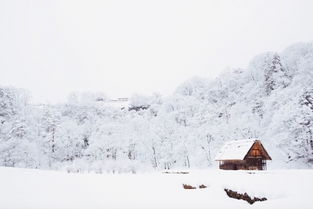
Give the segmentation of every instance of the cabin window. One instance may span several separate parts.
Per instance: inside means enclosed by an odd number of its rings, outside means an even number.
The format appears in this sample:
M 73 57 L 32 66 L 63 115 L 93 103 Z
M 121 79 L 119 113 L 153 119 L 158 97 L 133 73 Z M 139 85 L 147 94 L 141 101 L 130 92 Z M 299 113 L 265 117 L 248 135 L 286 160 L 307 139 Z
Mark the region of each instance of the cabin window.
M 260 156 L 261 154 L 260 155 L 260 150 L 256 149 L 253 149 L 251 154 L 253 155 L 251 156 Z

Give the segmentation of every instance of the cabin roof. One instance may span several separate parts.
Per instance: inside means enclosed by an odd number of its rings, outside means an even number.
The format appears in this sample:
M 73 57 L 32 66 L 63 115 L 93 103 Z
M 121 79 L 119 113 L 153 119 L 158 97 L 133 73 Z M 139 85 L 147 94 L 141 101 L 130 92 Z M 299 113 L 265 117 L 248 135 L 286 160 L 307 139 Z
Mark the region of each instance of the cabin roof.
M 252 146 L 257 140 L 258 139 L 246 139 L 242 140 L 227 141 L 218 153 L 215 158 L 215 160 L 219 161 L 220 160 L 243 160 L 248 152 Z

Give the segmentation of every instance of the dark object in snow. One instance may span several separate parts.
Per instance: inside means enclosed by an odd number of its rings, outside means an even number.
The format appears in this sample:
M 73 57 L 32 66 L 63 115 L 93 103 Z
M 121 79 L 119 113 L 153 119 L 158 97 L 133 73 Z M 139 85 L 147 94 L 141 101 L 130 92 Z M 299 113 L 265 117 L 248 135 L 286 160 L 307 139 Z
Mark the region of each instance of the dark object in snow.
M 184 171 L 178 172 L 169 172 L 167 171 L 162 173 L 169 174 L 189 174 L 189 172 L 182 172 Z
M 199 185 L 199 188 L 202 189 L 207 188 L 207 186 L 202 184 L 203 185 Z
M 136 110 L 134 111 L 139 111 L 148 109 L 150 106 L 148 105 L 145 105 L 141 106 L 132 106 L 128 108 L 129 111 Z
M 214 160 L 219 161 L 219 168 L 225 170 L 266 170 L 266 160 L 272 160 L 271 158 L 263 146 L 260 140 L 250 139 L 246 140 L 240 140 L 227 142 L 222 148 Z
M 224 189 L 224 190 L 229 197 L 232 198 L 240 200 L 244 200 L 248 202 L 250 204 L 252 204 L 258 201 L 265 201 L 268 199 L 264 197 L 262 198 L 256 197 L 252 198 L 246 193 L 242 194 L 232 190 L 228 189 Z
M 196 187 L 186 184 L 183 184 L 183 188 L 186 189 L 196 189 Z

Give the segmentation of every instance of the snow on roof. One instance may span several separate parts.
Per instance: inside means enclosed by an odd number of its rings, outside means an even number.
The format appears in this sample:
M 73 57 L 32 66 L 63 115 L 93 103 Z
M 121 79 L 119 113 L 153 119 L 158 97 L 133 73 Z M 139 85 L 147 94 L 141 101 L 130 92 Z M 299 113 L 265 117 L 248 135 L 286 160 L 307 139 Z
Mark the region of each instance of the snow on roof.
M 215 158 L 215 160 L 243 160 L 245 156 L 248 152 L 249 150 L 257 139 L 247 139 L 243 140 L 239 140 L 229 141 L 225 143 L 218 153 Z

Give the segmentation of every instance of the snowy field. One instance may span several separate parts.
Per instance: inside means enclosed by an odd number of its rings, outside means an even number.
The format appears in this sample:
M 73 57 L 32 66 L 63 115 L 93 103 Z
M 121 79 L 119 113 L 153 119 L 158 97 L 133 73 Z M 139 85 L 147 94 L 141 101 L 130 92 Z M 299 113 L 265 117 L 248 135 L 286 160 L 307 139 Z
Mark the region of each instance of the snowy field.
M 313 170 L 280 170 L 252 172 L 244 171 L 222 171 L 218 170 L 192 171 L 188 174 L 165 174 L 161 172 L 138 174 L 70 174 L 63 172 L 34 170 L 28 169 L 5 168 L 1 167 L 0 172 L 0 209 L 7 209 L 75 209 L 87 208 L 92 209 L 120 209 L 141 209 L 190 208 L 198 209 L 205 208 L 252 208 L 293 209 L 297 208 L 306 209 L 313 208 L 312 196 L 313 192 Z M 267 201 L 255 203 L 251 205 L 244 201 L 229 198 L 224 191 L 224 187 L 241 192 L 246 192 L 250 195 L 260 197 L 268 197 Z M 182 183 L 197 186 L 203 184 L 209 186 L 204 189 L 184 190 Z

